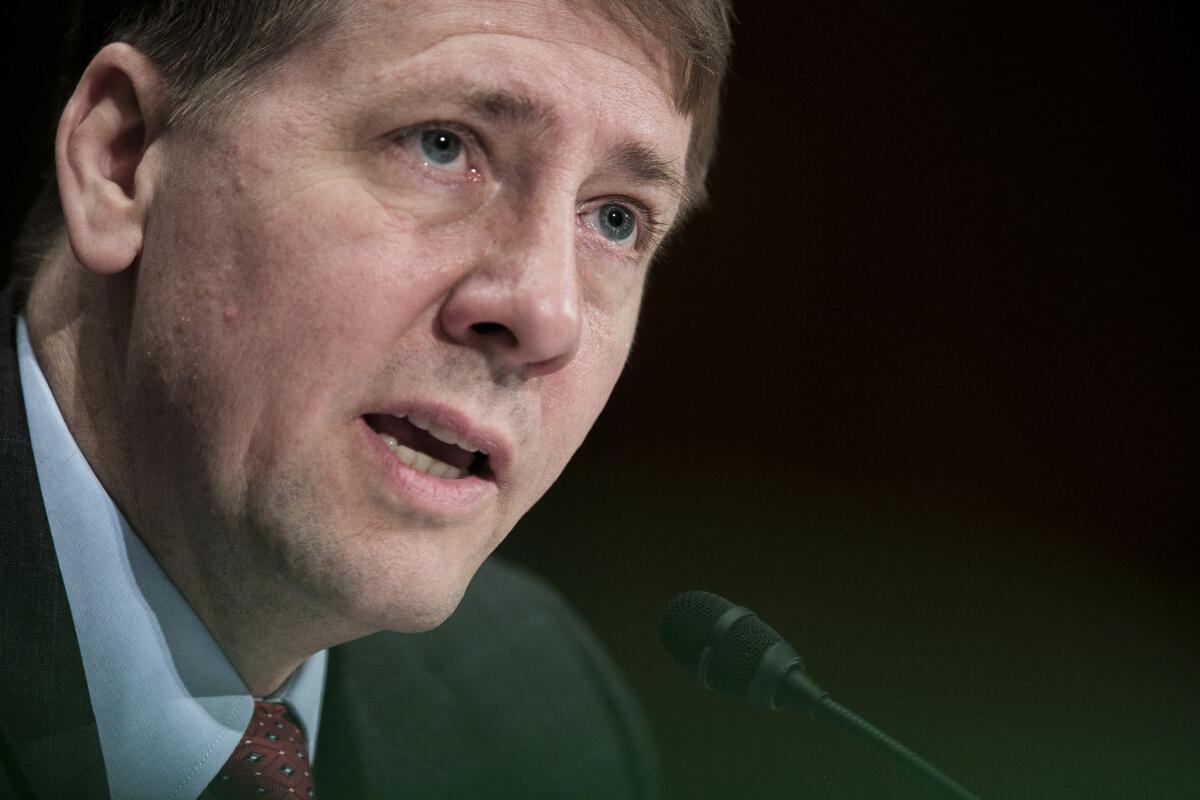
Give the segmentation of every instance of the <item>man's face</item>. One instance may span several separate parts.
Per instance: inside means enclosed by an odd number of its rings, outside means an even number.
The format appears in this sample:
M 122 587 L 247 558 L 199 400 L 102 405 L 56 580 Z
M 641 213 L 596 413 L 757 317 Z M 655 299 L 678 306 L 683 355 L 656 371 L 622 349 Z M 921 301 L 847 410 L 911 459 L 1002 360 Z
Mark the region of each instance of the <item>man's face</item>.
M 452 611 L 479 564 L 557 477 L 601 410 L 627 358 L 657 225 L 669 225 L 679 205 L 667 173 L 682 170 L 691 123 L 674 111 L 664 64 L 608 23 L 558 1 L 355 2 L 340 32 L 315 53 L 289 60 L 238 113 L 209 134 L 174 134 L 163 144 L 162 167 L 138 273 L 130 346 L 130 376 L 137 391 L 137 443 L 154 467 L 138 478 L 138 507 L 183 519 L 201 548 L 227 543 L 338 612 L 373 627 L 416 630 L 437 624 Z

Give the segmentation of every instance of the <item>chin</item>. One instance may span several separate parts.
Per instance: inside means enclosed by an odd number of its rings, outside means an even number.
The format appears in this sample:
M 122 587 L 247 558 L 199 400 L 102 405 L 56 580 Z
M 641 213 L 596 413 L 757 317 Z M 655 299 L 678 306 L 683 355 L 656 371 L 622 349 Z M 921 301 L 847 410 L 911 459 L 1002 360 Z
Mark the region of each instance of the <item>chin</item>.
M 404 633 L 420 633 L 436 628 L 448 619 L 457 608 L 476 569 L 471 569 L 468 574 L 440 565 L 428 564 L 424 568 L 408 564 L 394 569 L 375 573 L 366 580 L 354 581 L 352 591 L 342 590 L 339 605 L 344 615 L 369 632 L 387 630 Z
M 414 598 L 410 596 L 398 599 L 393 607 L 385 609 L 372 620 L 370 627 L 375 630 L 387 630 L 400 633 L 423 633 L 434 629 L 441 625 L 454 613 L 462 599 L 464 591 L 459 591 L 452 594 L 443 594 L 436 596 Z
M 446 621 L 455 611 L 463 598 L 468 581 L 456 581 L 444 582 L 435 581 L 418 586 L 403 587 L 392 599 L 378 621 L 378 629 L 407 633 L 420 633 L 436 628 Z
M 480 565 L 503 537 L 488 526 L 433 527 L 412 519 L 398 527 L 393 520 L 332 518 L 321 513 L 335 501 L 318 499 L 311 487 L 320 482 L 294 479 L 283 483 L 256 505 L 259 515 L 255 527 L 266 548 L 281 556 L 279 566 L 295 585 L 305 587 L 314 605 L 339 620 L 343 630 L 362 636 L 382 629 L 413 634 L 437 628 L 455 611 Z M 344 531 L 359 531 L 349 536 Z

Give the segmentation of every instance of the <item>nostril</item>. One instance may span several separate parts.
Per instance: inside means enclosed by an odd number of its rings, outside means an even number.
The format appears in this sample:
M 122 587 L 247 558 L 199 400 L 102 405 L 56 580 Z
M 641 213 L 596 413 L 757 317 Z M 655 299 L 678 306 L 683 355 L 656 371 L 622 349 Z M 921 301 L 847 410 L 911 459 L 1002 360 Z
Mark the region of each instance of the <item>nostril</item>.
M 483 335 L 487 335 L 505 331 L 507 329 L 502 324 L 493 322 L 481 322 L 472 324 L 471 327 L 474 331 Z
M 517 345 L 517 339 L 510 329 L 501 323 L 491 322 L 479 322 L 471 325 L 471 330 L 478 335 L 485 338 L 494 339 L 499 339 L 510 345 Z

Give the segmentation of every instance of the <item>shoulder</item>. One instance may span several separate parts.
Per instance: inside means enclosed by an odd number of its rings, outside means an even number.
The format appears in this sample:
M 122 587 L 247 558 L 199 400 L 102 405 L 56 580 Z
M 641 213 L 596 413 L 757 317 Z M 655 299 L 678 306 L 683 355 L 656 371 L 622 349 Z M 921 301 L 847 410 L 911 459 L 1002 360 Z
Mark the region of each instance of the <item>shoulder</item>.
M 363 722 L 351 719 L 353 708 L 370 708 L 373 746 L 384 740 L 391 759 L 411 760 L 407 775 L 422 774 L 424 796 L 465 797 L 553 796 L 627 798 L 655 796 L 657 773 L 652 747 L 640 708 L 600 642 L 552 588 L 526 570 L 494 558 L 482 566 L 456 612 L 441 627 L 424 634 L 381 633 L 331 650 L 317 773 L 326 777 L 325 759 L 341 760 L 345 729 Z M 326 749 L 329 729 L 339 730 L 332 754 Z M 371 792 L 370 775 L 357 787 Z

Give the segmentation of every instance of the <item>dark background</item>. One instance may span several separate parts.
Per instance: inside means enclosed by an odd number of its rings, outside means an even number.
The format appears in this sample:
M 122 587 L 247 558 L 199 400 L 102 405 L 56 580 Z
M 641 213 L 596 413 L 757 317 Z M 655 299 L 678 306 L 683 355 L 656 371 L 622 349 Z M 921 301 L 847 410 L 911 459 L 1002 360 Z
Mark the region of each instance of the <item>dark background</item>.
M 1181 73 L 1196 30 L 1179 8 L 1163 4 L 1112 9 L 1080 4 L 843 2 L 779 4 L 742 0 L 712 210 L 696 219 L 654 271 L 635 354 L 609 408 L 562 480 L 505 543 L 501 551 L 536 568 L 573 601 L 610 646 L 642 698 L 658 738 L 670 797 L 916 798 L 930 795 L 872 751 L 813 721 L 762 712 L 702 691 L 660 653 L 655 632 L 659 608 L 677 590 L 705 587 L 751 607 L 793 641 L 824 688 L 987 798 L 1200 797 L 1200 698 L 1195 495 L 1183 486 L 1184 377 L 1194 371 L 1190 235 L 1194 227 L 1194 136 L 1183 124 L 1196 101 Z M 7 178 L 0 239 L 10 242 L 39 182 L 60 27 L 49 7 L 36 24 L 10 31 L 4 98 Z

